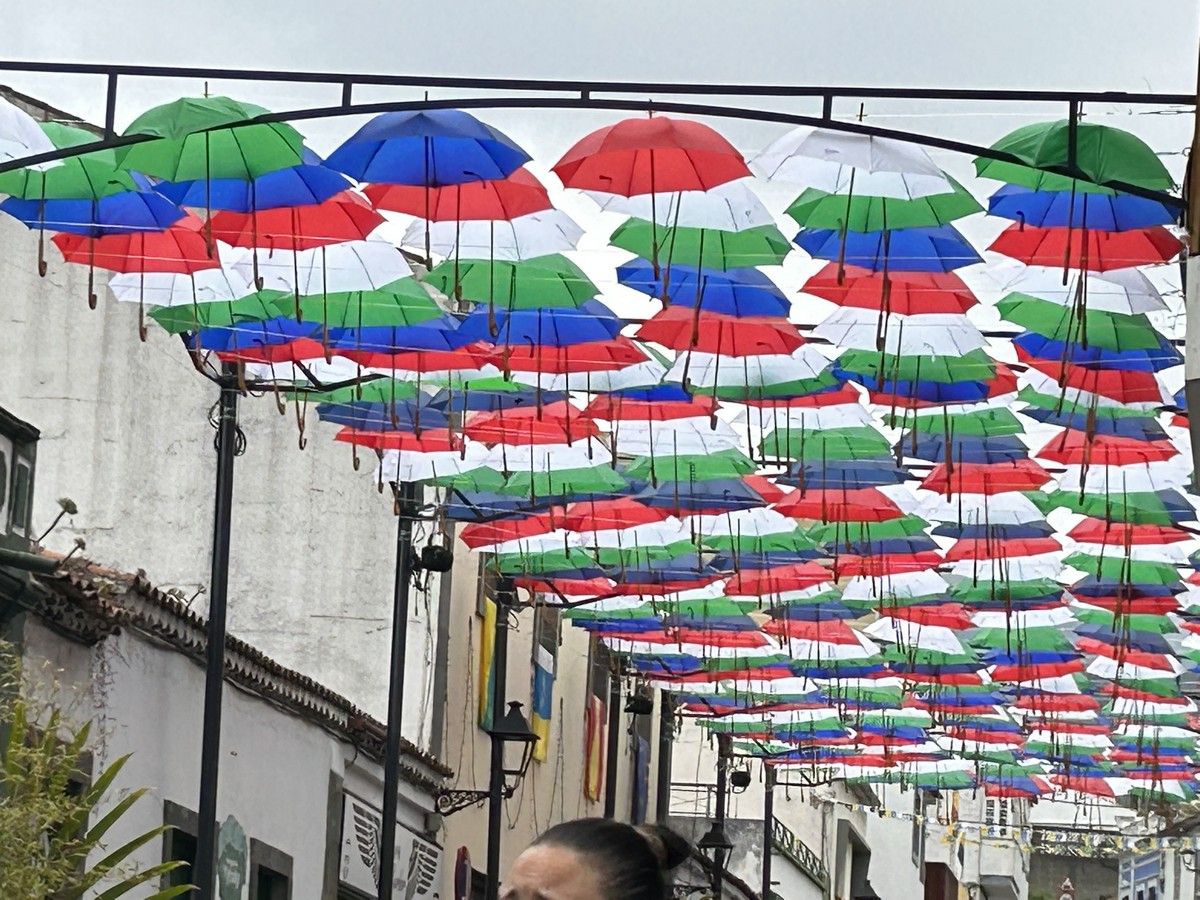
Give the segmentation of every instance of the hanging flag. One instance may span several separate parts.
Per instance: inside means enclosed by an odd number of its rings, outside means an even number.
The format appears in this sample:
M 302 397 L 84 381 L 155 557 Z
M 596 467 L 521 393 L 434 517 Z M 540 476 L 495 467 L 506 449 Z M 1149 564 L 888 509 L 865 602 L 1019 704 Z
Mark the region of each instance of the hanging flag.
M 497 605 L 491 598 L 482 597 L 483 613 L 480 646 L 480 668 L 478 706 L 478 716 L 479 726 L 486 730 L 491 728 L 493 716 L 494 684 L 494 643 L 497 615 Z
M 604 786 L 608 712 L 607 707 L 609 671 L 607 650 L 593 637 L 589 659 L 589 679 L 587 701 L 585 712 L 585 743 L 584 792 L 587 800 L 600 801 Z
M 533 750 L 533 759 L 544 762 L 548 757 L 550 740 L 550 729 L 553 701 L 553 694 L 561 623 L 559 610 L 540 606 L 536 610 L 534 624 L 534 640 L 532 666 L 531 711 L 531 728 L 538 738 Z

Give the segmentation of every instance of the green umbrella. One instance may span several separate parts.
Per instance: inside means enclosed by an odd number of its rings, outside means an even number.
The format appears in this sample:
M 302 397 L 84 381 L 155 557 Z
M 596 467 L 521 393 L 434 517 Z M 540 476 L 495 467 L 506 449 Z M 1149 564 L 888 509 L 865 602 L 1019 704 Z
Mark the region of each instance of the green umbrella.
M 698 385 L 691 383 L 688 388 L 693 394 L 714 396 L 719 400 L 731 402 L 749 402 L 773 399 L 785 399 L 813 394 L 835 387 L 839 382 L 832 373 L 827 371 L 815 378 L 784 381 L 769 384 L 755 385 L 722 384 L 716 385 Z
M 269 172 L 302 164 L 302 137 L 291 124 L 267 123 L 225 128 L 221 126 L 267 114 L 266 108 L 220 96 L 208 97 L 185 97 L 146 111 L 125 130 L 124 135 L 148 135 L 158 138 L 117 149 L 117 161 L 124 168 L 172 181 L 231 179 L 249 181 Z
M 741 477 L 756 472 L 756 464 L 736 448 L 711 454 L 685 454 L 656 457 L 637 457 L 621 470 L 626 477 L 635 480 L 653 480 L 689 482 Z
M 791 245 L 776 227 L 767 225 L 736 232 L 697 228 L 664 228 L 645 220 L 632 218 L 617 228 L 610 240 L 611 244 L 648 259 L 653 257 L 655 245 L 659 250 L 661 264 L 725 270 L 780 264 L 790 251 Z
M 919 356 L 891 354 L 859 349 L 851 349 L 842 353 L 837 362 L 840 369 L 869 376 L 877 379 L 892 381 L 897 380 L 906 381 L 919 380 L 946 383 L 975 380 L 980 381 L 991 379 L 995 373 L 995 362 L 981 348 L 959 356 Z
M 1030 598 L 1048 596 L 1063 592 L 1063 586 L 1052 579 L 1037 579 L 1025 581 L 979 582 L 966 579 L 951 586 L 948 592 L 953 600 L 967 604 L 992 600 L 1011 601 L 1018 601 Z
M 287 394 L 287 399 L 303 399 L 313 403 L 333 403 L 370 402 L 389 403 L 398 400 L 415 398 L 419 393 L 415 382 L 390 378 L 379 378 L 320 392 Z M 290 303 L 291 295 L 287 295 L 282 302 Z
M 322 323 L 329 328 L 356 328 L 376 326 L 409 326 L 432 320 L 442 315 L 442 310 L 414 278 L 403 278 L 374 290 L 304 295 L 299 300 L 299 315 L 302 320 Z
M 1159 334 L 1144 314 L 1129 315 L 1089 309 L 1081 311 L 1022 294 L 1009 294 L 995 305 L 1003 318 L 1055 341 L 1096 347 L 1117 351 L 1159 348 L 1161 341 Z
M 560 254 L 552 254 L 522 261 L 478 260 L 449 260 L 434 267 L 424 279 L 447 296 L 456 296 L 471 302 L 489 302 L 503 309 L 529 309 L 579 306 L 599 293 L 599 289 L 576 264 Z
M 954 188 L 951 192 L 929 195 L 913 199 L 870 196 L 851 196 L 808 188 L 785 210 L 800 226 L 809 228 L 865 232 L 905 228 L 936 227 L 983 210 L 975 198 L 956 181 L 946 176 Z
M 275 291 L 261 291 L 230 302 L 223 301 L 154 308 L 149 314 L 159 325 L 172 334 L 188 332 L 209 327 L 226 327 L 269 320 L 286 314 L 290 295 Z
M 835 542 L 859 542 L 873 540 L 899 539 L 923 533 L 928 524 L 924 519 L 914 515 L 906 515 L 901 517 L 881 522 L 870 522 L 852 521 L 827 523 L 814 526 L 809 533 L 815 541 L 824 544 Z
M 1117 580 L 1130 584 L 1144 584 L 1167 585 L 1177 583 L 1181 579 L 1176 567 L 1167 563 L 1128 559 L 1118 556 L 1109 557 L 1080 553 L 1073 553 L 1064 558 L 1063 563 L 1102 580 Z
M 817 549 L 818 545 L 801 529 L 797 528 L 792 530 L 758 535 L 741 535 L 719 534 L 702 537 L 704 547 L 739 554 L 757 554 L 799 552 Z
M 577 494 L 606 494 L 619 492 L 627 486 L 625 480 L 607 464 L 600 464 L 593 467 L 541 472 L 514 472 L 508 476 L 499 492 L 524 497 L 544 498 L 549 497 L 570 497 Z
M 890 427 L 911 429 L 920 433 L 941 435 L 948 431 L 957 437 L 989 437 L 1020 434 L 1024 432 L 1024 427 L 1013 412 L 1006 408 L 990 408 L 969 413 L 917 415 L 893 414 L 886 417 Z
M 1118 405 L 1110 406 L 1093 405 L 1088 402 L 1062 396 L 1042 394 L 1027 386 L 1021 389 L 1018 395 L 1018 399 L 1032 406 L 1047 410 L 1051 410 L 1068 415 L 1093 415 L 1099 419 L 1143 418 L 1152 417 L 1154 415 L 1143 410 L 1131 409 Z
M 1115 522 L 1125 522 L 1133 524 L 1152 524 L 1170 526 L 1176 525 L 1177 517 L 1163 502 L 1157 492 L 1137 492 L 1102 494 L 1082 494 L 1074 490 L 1058 490 L 1048 495 L 1049 503 L 1083 515 Z
M 760 451 L 764 454 L 780 458 L 816 460 L 837 460 L 887 457 L 891 448 L 886 438 L 869 426 L 810 430 L 783 428 L 777 429 L 764 437 L 760 444 Z
M 1077 137 L 1075 167 L 1083 178 L 1098 186 L 1114 183 L 1121 183 L 1157 191 L 1172 191 L 1176 184 L 1155 152 L 1138 137 L 1114 127 L 1080 121 L 1076 126 Z M 991 149 L 1011 154 L 1025 164 L 998 161 L 979 157 L 974 161 L 977 175 L 1044 191 L 1090 190 L 1086 181 L 1073 183 L 1070 177 L 1039 172 L 1039 167 L 1068 168 L 1070 123 L 1066 120 L 1030 124 L 1017 129 L 993 144 Z
M 1068 652 L 1074 649 L 1070 640 L 1057 626 L 1017 627 L 1004 627 L 981 628 L 974 631 L 970 638 L 970 644 L 977 649 L 993 649 L 1029 651 L 1049 651 Z

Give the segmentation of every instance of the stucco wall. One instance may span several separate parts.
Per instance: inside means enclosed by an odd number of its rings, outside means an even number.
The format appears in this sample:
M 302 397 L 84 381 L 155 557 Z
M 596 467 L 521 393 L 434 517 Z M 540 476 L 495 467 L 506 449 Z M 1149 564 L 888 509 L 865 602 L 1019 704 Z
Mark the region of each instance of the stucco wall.
M 10 217 L 0 215 L 0 404 L 41 429 L 33 522 L 37 533 L 57 514 L 56 498 L 69 496 L 80 508 L 45 541 L 52 549 L 69 550 L 76 536 L 87 540 L 87 557 L 131 572 L 142 568 L 158 587 L 179 587 L 189 597 L 208 583 L 212 525 L 213 433 L 207 418 L 216 390 L 191 367 L 179 341 L 152 325 L 146 344 L 138 340 L 136 304 L 117 303 L 107 292 L 102 273 L 97 273 L 98 310 L 87 309 L 85 267 L 66 265 L 48 244 L 49 275 L 36 275 L 36 238 Z M 241 423 L 248 443 L 235 468 L 229 613 L 230 630 L 291 667 L 311 675 L 381 718 L 385 715 L 394 546 L 391 500 L 376 493 L 367 458 L 360 473 L 352 471 L 349 447 L 332 442 L 333 429 L 310 419 L 308 448 L 299 451 L 294 417 L 280 418 L 270 397 L 243 399 Z M 430 725 L 426 663 L 433 646 L 425 598 L 414 597 L 408 658 L 410 700 L 405 711 L 405 735 L 418 740 Z M 436 592 L 432 592 L 429 611 L 436 623 Z M 194 601 L 203 612 L 208 599 L 202 594 Z

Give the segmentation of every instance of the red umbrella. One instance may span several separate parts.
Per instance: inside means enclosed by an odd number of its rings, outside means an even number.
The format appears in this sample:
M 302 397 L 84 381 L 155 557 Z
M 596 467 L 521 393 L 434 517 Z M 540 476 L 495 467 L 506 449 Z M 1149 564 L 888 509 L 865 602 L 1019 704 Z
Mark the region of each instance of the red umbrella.
M 363 191 L 376 208 L 402 213 L 434 221 L 490 220 L 511 220 L 520 216 L 553 208 L 547 190 L 535 176 L 523 167 L 503 179 L 475 181 L 457 185 L 434 187 L 382 183 L 367 185 Z
M 515 585 L 531 592 L 560 595 L 567 597 L 598 597 L 611 595 L 616 584 L 608 578 L 602 577 L 587 579 L 549 578 L 531 575 L 514 578 Z
M 1165 461 L 1179 455 L 1179 451 L 1169 439 L 1147 441 L 1116 435 L 1099 434 L 1088 436 L 1085 432 L 1069 429 L 1054 438 L 1035 454 L 1038 458 L 1070 465 L 1095 465 L 1114 466 Z
M 920 484 L 921 488 L 945 494 L 954 493 L 977 493 L 989 495 L 1008 492 L 1036 490 L 1052 480 L 1052 476 L 1033 459 L 1019 459 L 991 464 L 957 463 L 950 467 L 943 463 L 936 466 Z
M 413 351 L 398 353 L 379 352 L 368 350 L 339 350 L 338 354 L 367 368 L 389 369 L 399 371 L 429 372 L 479 369 L 490 361 L 490 351 L 483 344 L 473 344 L 450 351 Z M 320 356 L 324 358 L 325 352 L 323 347 Z
M 923 625 L 944 627 L 960 630 L 964 630 L 974 627 L 969 614 L 964 606 L 958 603 L 947 603 L 936 606 L 887 606 L 887 615 L 893 618 L 901 619 Z
M 939 400 L 923 400 L 906 394 L 902 395 L 869 390 L 868 395 L 871 403 L 883 406 L 897 407 L 903 409 L 925 409 L 945 406 L 947 402 Z M 1018 387 L 1017 376 L 1006 364 L 996 362 L 994 377 L 986 382 L 988 389 L 987 397 L 992 398 L 1016 392 Z
M 775 619 L 766 623 L 761 627 L 764 633 L 791 639 L 817 641 L 834 644 L 857 646 L 861 643 L 856 633 L 842 620 L 813 621 L 784 619 Z
M 1106 544 L 1121 546 L 1126 544 L 1139 545 L 1154 545 L 1174 543 L 1191 540 L 1192 536 L 1189 532 L 1173 527 L 1151 524 L 1138 524 L 1113 522 L 1103 519 L 1088 517 L 1072 528 L 1067 536 L 1079 542 Z
M 1156 596 L 1142 597 L 1100 596 L 1087 596 L 1084 600 L 1088 605 L 1100 607 L 1121 616 L 1139 614 L 1160 615 L 1179 611 L 1179 604 L 1175 597 L 1171 596 L 1160 597 Z
M 715 398 L 704 396 L 683 400 L 639 400 L 612 394 L 601 394 L 594 398 L 586 408 L 587 415 L 608 421 L 665 421 L 677 419 L 711 416 L 718 406 Z
M 942 561 L 940 555 L 934 551 L 921 551 L 907 554 L 886 554 L 867 556 L 838 556 L 832 563 L 834 574 L 838 579 L 850 577 L 882 577 L 888 575 L 923 571 L 939 565 Z
M 648 357 L 627 337 L 621 335 L 609 340 L 588 342 L 562 346 L 530 345 L 499 345 L 491 352 L 490 361 L 507 372 L 519 372 L 545 374 L 561 374 L 610 371 L 645 362 Z
M 235 362 L 248 362 L 269 364 L 302 362 L 310 360 L 325 359 L 326 349 L 321 343 L 309 338 L 300 338 L 295 340 L 274 344 L 265 342 L 233 349 L 216 351 L 218 358 L 224 361 Z
M 777 512 L 794 518 L 818 520 L 826 522 L 848 521 L 857 522 L 883 522 L 903 516 L 902 510 L 885 494 L 875 487 L 853 489 L 809 490 L 792 491 L 773 507 Z
M 680 351 L 689 350 L 730 356 L 785 355 L 790 354 L 805 343 L 795 325 L 779 318 L 750 316 L 740 317 L 709 312 L 676 305 L 662 310 L 641 326 L 637 333 L 639 339 L 656 343 Z
M 215 214 L 210 221 L 213 238 L 241 247 L 267 247 L 280 250 L 301 251 L 331 244 L 363 239 L 385 221 L 367 200 L 355 192 L 344 191 L 319 204 L 277 208 L 248 212 L 225 211 Z
M 383 432 L 363 431 L 348 427 L 341 429 L 335 436 L 335 440 L 344 442 L 377 450 L 394 450 L 420 452 L 433 452 L 456 451 L 462 448 L 461 438 L 444 431 L 426 430 L 419 436 L 414 433 L 401 431 Z
M 600 436 L 600 430 L 594 420 L 565 400 L 539 406 L 523 407 L 470 416 L 464 424 L 464 432 L 471 439 L 487 443 L 518 445 L 571 443 L 583 438 Z
M 1018 260 L 1028 265 L 1062 266 L 1100 272 L 1169 261 L 1179 253 L 1183 246 L 1180 240 L 1163 226 L 1119 232 L 1071 228 L 1041 228 L 1012 225 L 1000 234 L 988 249 Z
M 563 508 L 555 508 L 546 512 L 492 522 L 468 524 L 460 534 L 462 540 L 470 549 L 550 533 L 560 526 L 563 512 Z
M 650 507 L 630 498 L 621 498 L 612 500 L 586 500 L 577 502 L 568 507 L 562 525 L 565 529 L 576 532 L 620 529 L 664 520 L 670 516 L 670 510 Z
M 566 187 L 632 196 L 665 192 L 705 190 L 751 174 L 740 152 L 711 127 L 697 122 L 662 116 L 631 118 L 590 133 L 568 150 L 552 169 Z
M 1063 547 L 1052 536 L 1041 538 L 991 539 L 958 539 L 945 554 L 946 562 L 957 562 L 962 560 L 987 559 L 995 559 L 1060 552 Z
M 1096 698 L 1088 694 L 1070 694 L 1036 693 L 1034 694 L 1019 694 L 1010 701 L 1017 708 L 1042 713 L 1099 711 L 1100 703 Z
M 970 289 L 955 273 L 890 272 L 885 275 L 855 266 L 846 266 L 843 278 L 839 281 L 837 263 L 828 263 L 805 283 L 801 290 L 842 306 L 878 310 L 885 309 L 891 313 L 903 315 L 964 313 L 979 302 Z M 883 293 L 887 284 L 886 299 Z
M 763 475 L 751 474 L 742 478 L 742 482 L 756 492 L 767 505 L 777 503 L 788 494 L 777 486 L 773 480 Z
M 807 589 L 832 580 L 833 577 L 829 570 L 815 563 L 806 562 L 797 564 L 768 569 L 750 570 L 743 570 L 728 581 L 724 589 L 726 596 L 763 596 Z
M 1162 387 L 1153 373 L 1121 369 L 1097 369 L 1030 357 L 1019 347 L 1016 355 L 1032 368 L 1053 379 L 1061 386 L 1100 395 L 1120 403 L 1151 403 L 1160 404 L 1164 402 Z
M 757 399 L 752 395 L 739 397 L 738 402 L 747 405 L 769 408 L 813 408 L 859 402 L 860 394 L 850 385 L 844 385 L 838 389 L 788 398 L 763 398 Z M 748 389 L 748 393 L 754 390 Z

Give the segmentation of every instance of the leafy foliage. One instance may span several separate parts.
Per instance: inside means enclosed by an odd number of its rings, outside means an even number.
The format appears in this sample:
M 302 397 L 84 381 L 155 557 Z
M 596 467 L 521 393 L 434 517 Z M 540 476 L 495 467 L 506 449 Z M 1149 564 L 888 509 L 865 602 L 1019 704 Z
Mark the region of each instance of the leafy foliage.
M 107 835 L 146 791 L 140 789 L 126 794 L 102 810 L 106 796 L 130 757 L 121 757 L 97 775 L 92 785 L 76 789 L 80 758 L 88 748 L 90 725 L 75 729 L 66 725 L 62 711 L 52 702 L 39 699 L 23 684 L 18 658 L 12 647 L 0 642 L 0 797 L 0 879 L 5 896 L 73 900 L 96 888 L 96 900 L 113 900 L 140 885 L 150 883 L 184 863 L 173 861 L 134 871 L 129 859 L 139 848 L 161 837 L 167 827 L 154 828 L 113 849 L 104 842 Z M 168 900 L 193 890 L 190 886 L 177 886 L 154 893 L 150 900 Z

